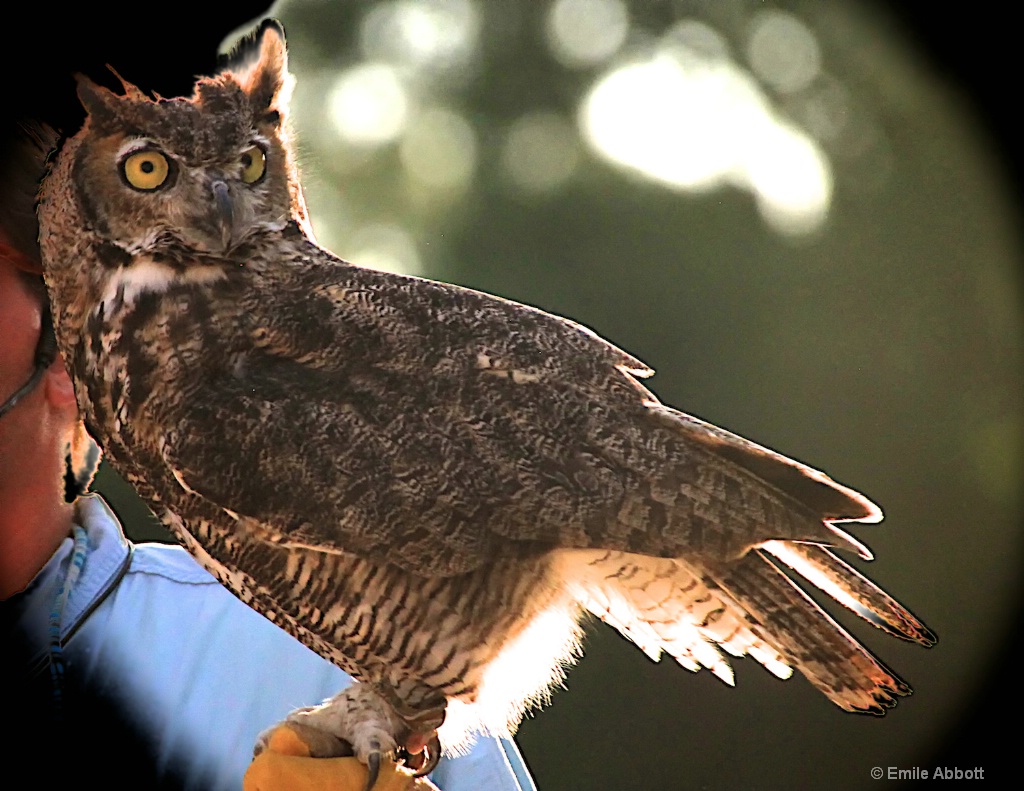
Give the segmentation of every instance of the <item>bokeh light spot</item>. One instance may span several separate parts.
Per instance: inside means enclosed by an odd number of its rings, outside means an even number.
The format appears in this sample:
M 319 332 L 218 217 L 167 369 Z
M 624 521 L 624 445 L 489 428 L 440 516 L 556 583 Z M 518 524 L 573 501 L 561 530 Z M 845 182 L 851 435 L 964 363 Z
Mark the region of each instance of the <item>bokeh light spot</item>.
M 411 122 L 399 149 L 402 162 L 409 176 L 429 187 L 446 190 L 463 191 L 471 185 L 477 159 L 477 145 L 473 128 L 462 116 L 450 109 L 435 107 L 422 112 Z
M 385 61 L 414 68 L 439 70 L 464 63 L 475 50 L 479 33 L 480 21 L 478 11 L 470 0 L 399 0 L 375 5 L 365 15 L 360 30 L 361 46 L 367 59 Z
M 694 19 L 684 19 L 671 26 L 660 39 L 659 50 L 671 54 L 681 62 L 705 63 L 730 60 L 730 53 L 728 43 L 722 35 L 708 24 Z
M 502 165 L 506 175 L 517 187 L 529 192 L 542 192 L 555 189 L 571 177 L 580 161 L 577 132 L 564 117 L 554 112 L 537 111 L 523 115 L 514 122 L 508 132 L 502 151 Z
M 365 63 L 346 70 L 337 79 L 328 97 L 331 118 L 338 133 L 346 142 L 357 145 L 374 146 L 390 142 L 399 136 L 405 128 L 409 107 L 409 99 L 405 88 L 394 67 L 381 63 Z
M 553 55 L 564 65 L 570 67 L 592 66 L 604 62 L 618 51 L 626 39 L 629 28 L 629 15 L 627 6 L 620 0 L 555 0 L 548 13 L 546 29 L 548 44 Z
M 598 153 L 612 161 L 670 186 L 691 190 L 705 190 L 718 185 L 730 175 L 737 165 L 745 123 L 758 113 L 756 88 L 734 67 L 714 64 L 694 64 L 685 66 L 671 56 L 657 55 L 648 60 L 629 64 L 612 70 L 595 85 L 582 105 L 582 122 L 584 135 Z
M 778 114 L 751 75 L 728 58 L 724 49 L 700 22 L 672 29 L 648 57 L 612 68 L 597 81 L 581 105 L 580 126 L 585 139 L 599 155 L 616 164 L 677 190 L 704 191 L 727 184 L 752 191 L 765 220 L 782 233 L 803 234 L 817 229 L 825 219 L 832 195 L 832 179 L 828 159 L 811 137 Z
M 753 18 L 747 49 L 747 55 L 751 68 L 756 75 L 781 92 L 788 93 L 800 90 L 810 84 L 820 72 L 821 64 L 820 47 L 811 30 L 792 14 L 777 10 L 762 11 Z
M 796 128 L 782 123 L 770 123 L 763 126 L 760 136 L 751 136 L 746 154 L 744 172 L 750 188 L 758 199 L 758 205 L 765 220 L 777 230 L 788 235 L 800 235 L 814 231 L 824 221 L 831 199 L 833 182 L 831 170 L 824 154 L 808 136 Z

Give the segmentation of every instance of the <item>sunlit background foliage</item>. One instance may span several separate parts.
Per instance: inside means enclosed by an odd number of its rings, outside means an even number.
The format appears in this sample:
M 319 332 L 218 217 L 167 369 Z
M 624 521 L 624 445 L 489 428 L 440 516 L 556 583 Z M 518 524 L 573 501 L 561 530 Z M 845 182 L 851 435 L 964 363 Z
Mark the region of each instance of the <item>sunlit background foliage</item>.
M 1000 169 L 967 106 L 874 4 L 829 1 L 485 0 L 288 1 L 273 10 L 286 26 L 296 83 L 293 118 L 313 224 L 322 244 L 358 264 L 458 282 L 576 318 L 657 368 L 652 387 L 663 400 L 821 468 L 880 502 L 886 522 L 856 531 L 879 558 L 865 569 L 939 632 L 940 644 L 929 653 L 837 616 L 915 687 L 915 694 L 881 720 L 841 713 L 800 678 L 782 684 L 750 661 L 738 661 L 736 690 L 666 662 L 656 665 L 603 626 L 588 631 L 587 655 L 547 710 L 524 724 L 519 741 L 542 791 L 569 789 L 872 788 L 871 767 L 928 765 L 984 681 L 1019 592 L 1022 409 L 1020 239 Z

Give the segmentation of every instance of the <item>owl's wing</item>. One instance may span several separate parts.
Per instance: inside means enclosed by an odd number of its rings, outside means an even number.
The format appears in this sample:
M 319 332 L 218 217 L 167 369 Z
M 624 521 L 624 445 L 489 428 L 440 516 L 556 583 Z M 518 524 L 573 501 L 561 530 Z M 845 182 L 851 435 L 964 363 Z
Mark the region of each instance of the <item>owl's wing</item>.
M 247 351 L 241 360 L 225 356 L 220 374 L 189 382 L 190 398 L 178 405 L 177 429 L 163 438 L 161 451 L 179 482 L 195 495 L 264 526 L 278 541 L 327 550 L 336 549 L 388 560 L 420 573 L 460 573 L 496 557 L 561 547 L 612 548 L 652 555 L 732 558 L 771 538 L 788 538 L 863 549 L 825 520 L 878 520 L 879 512 L 870 502 L 812 469 L 661 405 L 634 377 L 651 373 L 646 366 L 579 325 L 521 305 L 452 286 L 350 267 L 307 263 L 304 267 L 267 269 L 239 293 L 237 310 L 249 337 L 233 339 Z

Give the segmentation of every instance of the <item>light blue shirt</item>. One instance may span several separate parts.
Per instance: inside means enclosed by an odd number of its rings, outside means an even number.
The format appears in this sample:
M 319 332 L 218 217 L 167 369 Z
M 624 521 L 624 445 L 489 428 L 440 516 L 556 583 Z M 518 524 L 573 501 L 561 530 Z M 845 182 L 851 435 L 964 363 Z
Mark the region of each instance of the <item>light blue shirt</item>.
M 190 787 L 213 791 L 239 791 L 258 734 L 298 707 L 317 704 L 352 683 L 352 679 L 233 597 L 181 547 L 159 544 L 131 544 L 102 498 L 92 495 L 78 499 L 79 517 L 88 537 L 88 551 L 78 579 L 70 593 L 60 622 L 65 666 L 95 688 L 116 696 L 141 729 L 150 729 L 162 765 L 185 760 Z M 443 760 L 430 778 L 445 791 L 536 791 L 517 749 L 510 741 L 481 736 L 468 755 Z M 68 569 L 73 543 L 67 538 L 29 587 L 19 621 L 39 648 L 36 663 L 46 663 L 49 614 Z

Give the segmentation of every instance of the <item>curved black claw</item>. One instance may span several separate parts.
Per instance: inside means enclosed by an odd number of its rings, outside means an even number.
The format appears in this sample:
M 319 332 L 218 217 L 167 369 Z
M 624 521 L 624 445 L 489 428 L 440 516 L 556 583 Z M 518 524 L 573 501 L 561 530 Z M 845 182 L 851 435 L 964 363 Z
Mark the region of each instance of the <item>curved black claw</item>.
M 422 777 L 427 775 L 437 767 L 441 757 L 441 747 L 438 736 L 435 733 L 424 747 L 422 763 L 414 773 L 414 777 Z
M 374 742 L 374 750 L 368 754 L 367 761 L 368 777 L 364 791 L 371 791 L 379 776 L 381 764 L 381 754 L 378 743 Z

